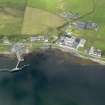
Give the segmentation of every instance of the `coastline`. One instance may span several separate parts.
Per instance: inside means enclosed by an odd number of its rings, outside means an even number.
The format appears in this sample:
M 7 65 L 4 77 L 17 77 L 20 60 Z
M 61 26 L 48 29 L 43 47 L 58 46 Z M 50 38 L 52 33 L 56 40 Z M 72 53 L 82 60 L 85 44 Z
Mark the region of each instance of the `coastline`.
M 59 45 L 61 46 L 53 46 L 54 49 L 58 49 L 64 52 L 67 52 L 73 55 L 82 59 L 90 60 L 103 66 L 105 66 L 105 61 L 104 61 L 100 59 L 94 58 L 90 56 L 86 56 L 81 54 L 80 53 L 79 51 L 71 47 L 72 48 L 63 46 Z
M 15 54 L 13 54 L 10 52 L 4 51 L 6 52 L 0 52 L 0 56 L 8 57 L 13 59 L 17 59 L 16 58 Z
M 93 58 L 93 57 L 81 54 L 80 53 L 79 51 L 71 47 L 67 47 L 62 45 L 54 45 L 56 44 L 53 45 L 52 43 L 51 48 L 53 49 L 57 49 L 61 51 L 66 53 L 70 53 L 72 55 L 76 57 L 78 57 L 82 59 L 89 60 L 95 63 L 97 63 L 103 66 L 105 65 L 105 61 L 101 60 L 102 59 Z M 0 52 L 0 56 L 6 56 L 11 58 L 15 58 L 16 57 L 13 53 L 9 52 Z M 29 51 L 29 53 L 25 53 L 24 55 L 26 55 L 35 51 Z M 46 50 L 46 48 L 41 48 L 43 47 L 37 49 Z M 47 49 L 49 49 L 48 47 Z

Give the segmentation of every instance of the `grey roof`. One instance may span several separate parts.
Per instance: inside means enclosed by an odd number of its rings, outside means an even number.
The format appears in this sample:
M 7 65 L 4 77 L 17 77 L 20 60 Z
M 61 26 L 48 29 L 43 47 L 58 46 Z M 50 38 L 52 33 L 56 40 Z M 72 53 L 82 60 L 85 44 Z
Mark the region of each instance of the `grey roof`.
M 77 13 L 65 12 L 64 12 L 59 15 L 67 19 L 76 19 L 81 16 Z
M 77 47 L 80 42 L 80 38 L 76 38 L 75 36 L 68 36 L 70 37 L 65 36 L 60 38 L 60 43 L 62 43 L 62 44 L 67 46 L 70 47 L 77 48 Z
M 85 29 L 94 29 L 98 28 L 98 25 L 96 23 L 90 22 L 84 22 L 78 21 L 72 24 L 72 26 L 76 27 L 74 28 Z

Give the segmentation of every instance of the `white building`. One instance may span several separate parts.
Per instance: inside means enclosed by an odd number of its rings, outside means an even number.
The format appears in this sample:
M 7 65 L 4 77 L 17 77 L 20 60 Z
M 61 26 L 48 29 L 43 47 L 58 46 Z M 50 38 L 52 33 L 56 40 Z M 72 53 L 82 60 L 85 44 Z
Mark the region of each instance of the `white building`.
M 80 39 L 80 41 L 78 45 L 78 49 L 80 47 L 84 47 L 86 42 L 86 40 L 84 39 Z
M 97 31 L 99 27 L 98 26 L 96 23 L 90 22 L 86 22 L 78 21 L 73 23 L 72 22 L 72 26 L 78 29 L 93 29 Z
M 44 37 L 44 42 L 49 42 L 49 40 L 47 36 Z
M 101 55 L 101 50 L 99 49 L 97 49 L 92 46 L 89 51 L 89 55 L 93 56 L 94 57 L 100 58 L 102 54 Z
M 65 12 L 64 12 L 60 14 L 60 16 L 66 19 L 76 19 L 80 17 L 81 16 L 77 13 Z
M 38 37 L 30 37 L 30 40 L 31 42 L 40 41 L 40 38 Z
M 32 42 L 39 41 L 43 41 L 48 42 L 48 37 L 42 36 L 32 36 L 34 37 L 30 37 L 30 41 Z
M 66 37 L 64 36 L 60 38 L 59 44 L 69 47 L 71 47 L 76 48 L 78 44 L 76 41 L 77 38 L 74 36 Z
M 65 45 L 70 46 L 72 46 L 75 41 L 76 37 L 72 36 L 71 38 L 67 37 L 65 37 L 65 41 L 64 39 L 65 42 Z
M 3 44 L 6 45 L 11 45 L 11 43 L 7 37 L 4 37 L 3 40 Z

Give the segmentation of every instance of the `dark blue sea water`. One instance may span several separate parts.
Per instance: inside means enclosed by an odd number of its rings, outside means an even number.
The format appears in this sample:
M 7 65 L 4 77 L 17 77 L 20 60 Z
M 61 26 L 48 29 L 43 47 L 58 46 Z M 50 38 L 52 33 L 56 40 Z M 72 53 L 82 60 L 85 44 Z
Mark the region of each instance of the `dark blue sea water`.
M 77 58 L 59 51 L 45 51 L 40 53 L 34 54 L 35 53 L 25 56 L 25 62 L 21 65 L 27 64 L 31 64 L 27 67 L 26 67 L 21 71 L 9 73 L 10 72 L 0 72 L 0 105 L 105 105 L 105 67 L 88 61 Z M 6 62 L 2 62 L 0 58 L 0 63 L 1 61 L 4 65 L 5 63 Z

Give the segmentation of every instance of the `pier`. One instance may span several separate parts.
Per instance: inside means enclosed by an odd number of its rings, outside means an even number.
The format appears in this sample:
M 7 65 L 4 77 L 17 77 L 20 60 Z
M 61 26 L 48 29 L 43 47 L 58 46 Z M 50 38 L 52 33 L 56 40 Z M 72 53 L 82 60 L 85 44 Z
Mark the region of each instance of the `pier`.
M 23 43 L 16 43 L 13 47 L 11 51 L 13 54 L 14 52 L 17 58 L 17 62 L 16 67 L 11 70 L 12 71 L 17 71 L 22 69 L 19 67 L 20 62 L 24 61 L 23 55 L 26 51 L 25 47 Z

